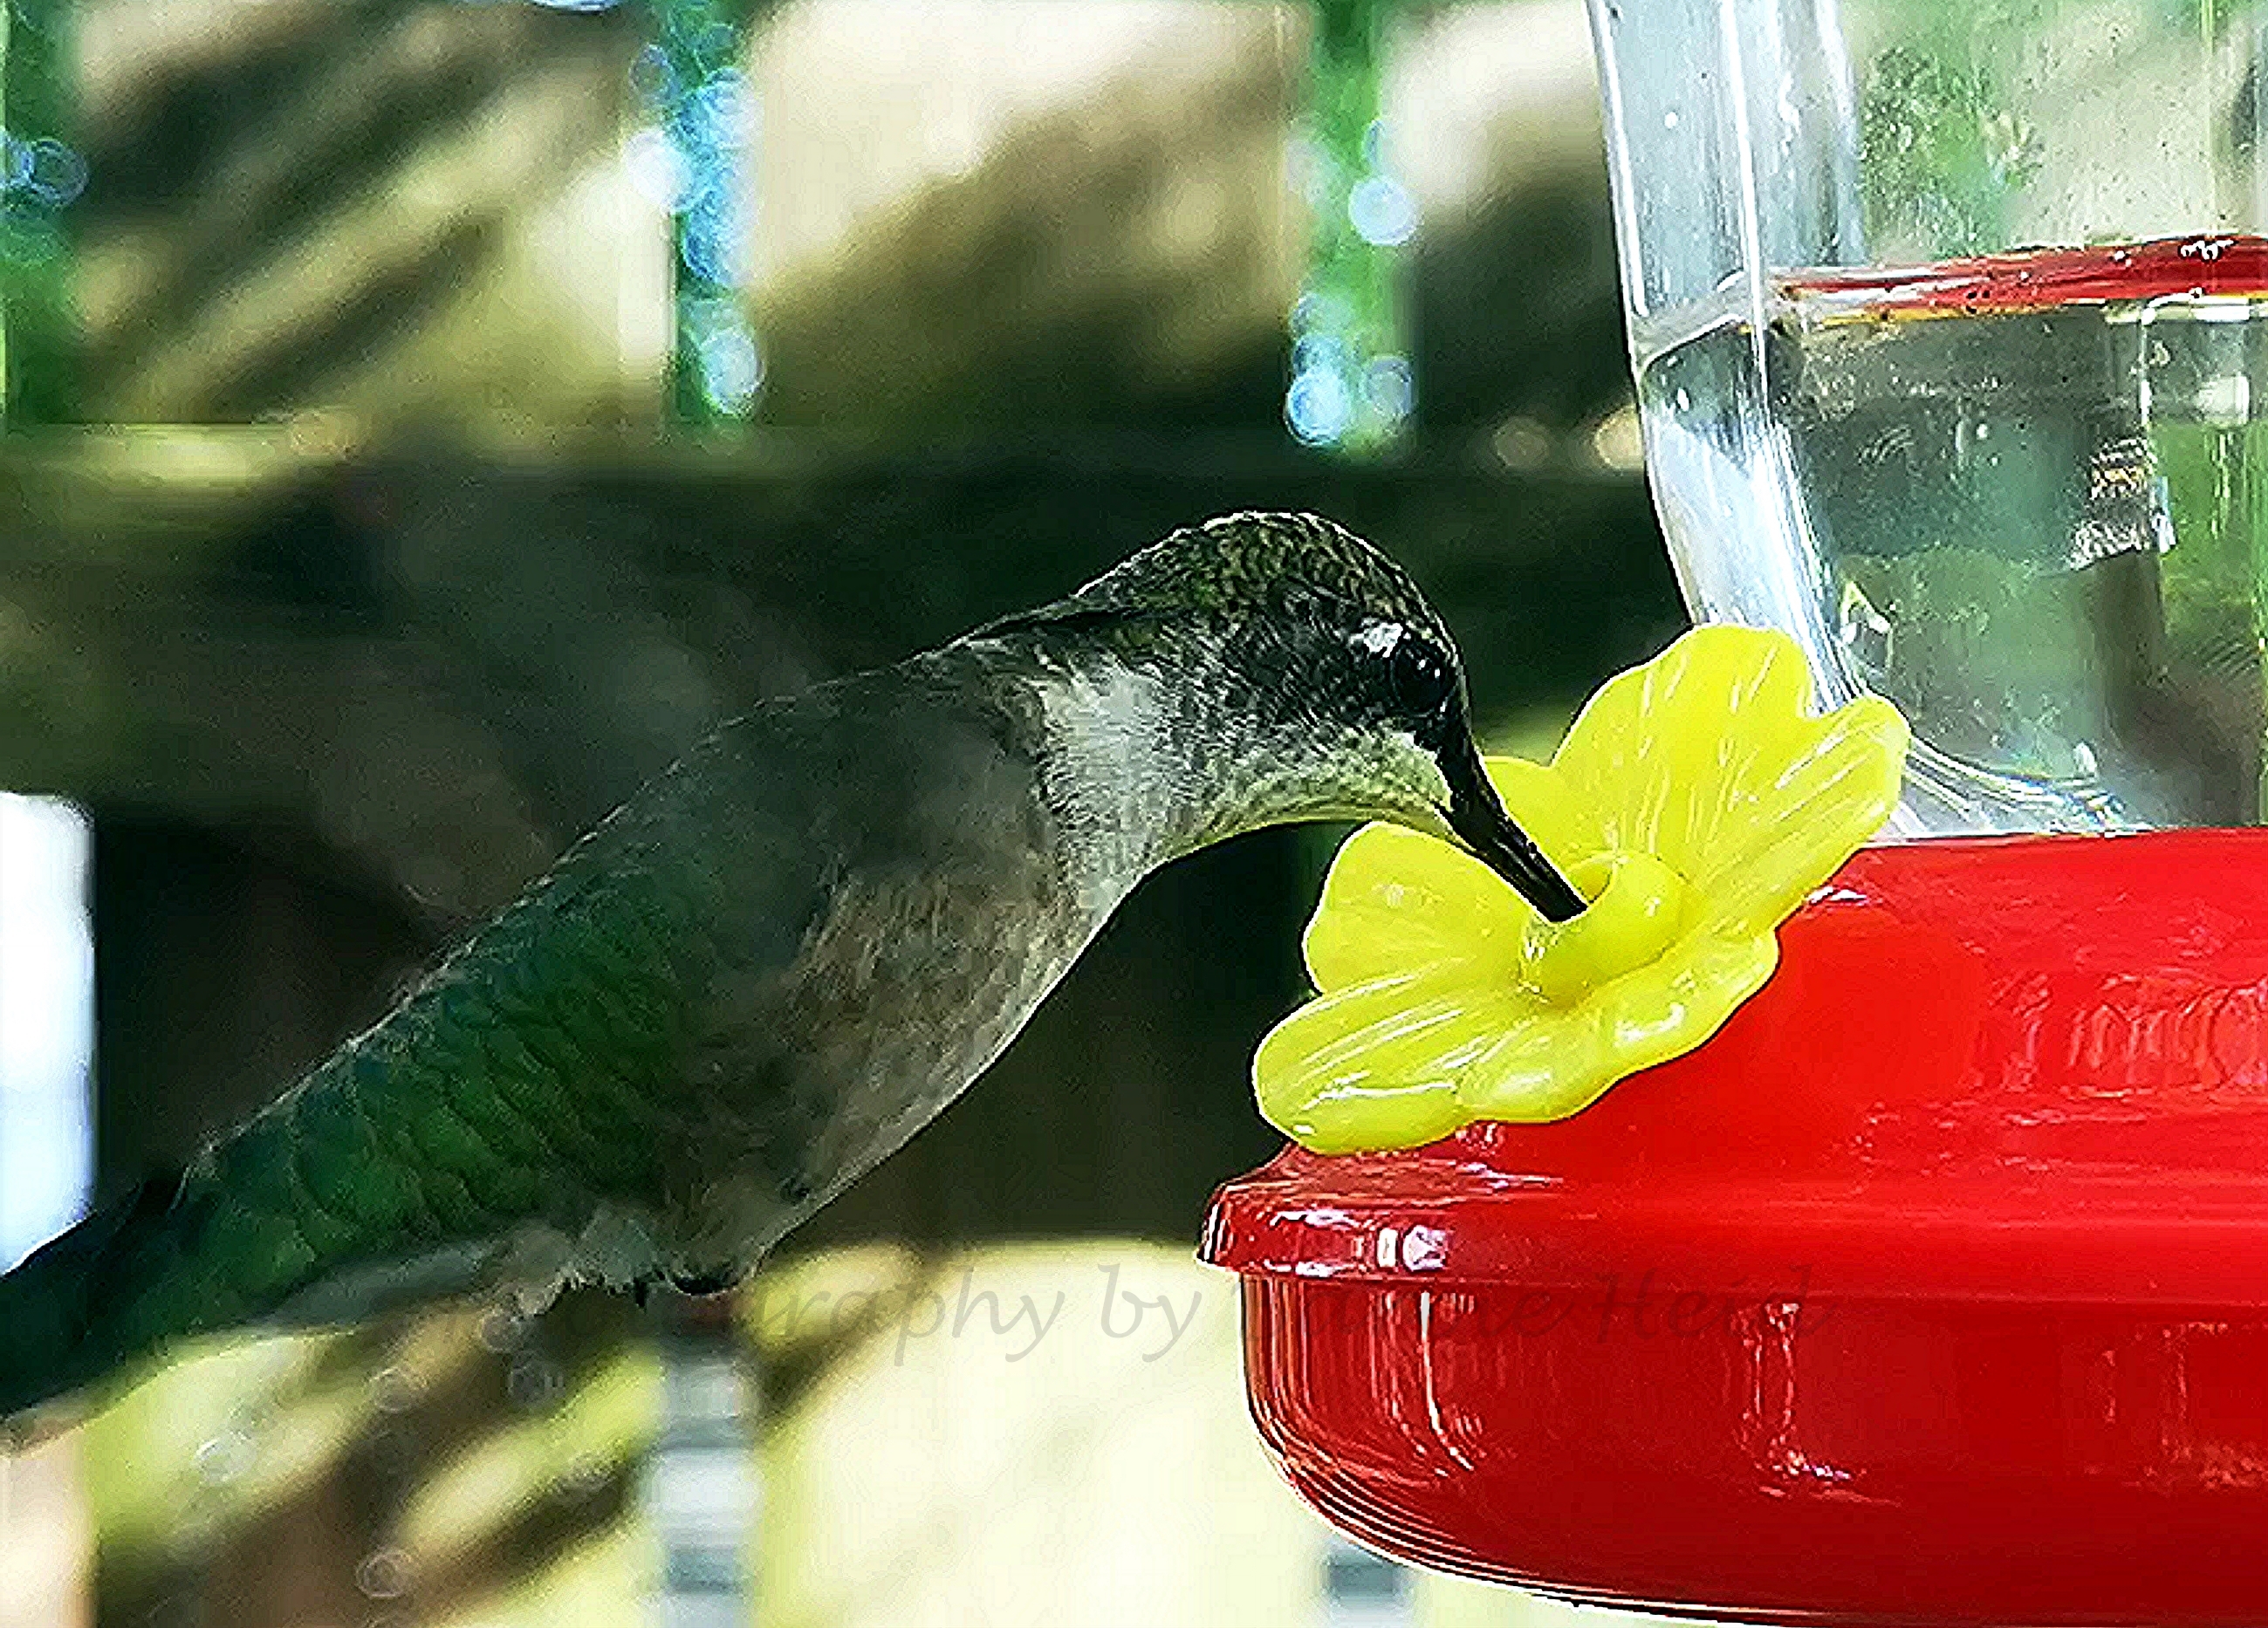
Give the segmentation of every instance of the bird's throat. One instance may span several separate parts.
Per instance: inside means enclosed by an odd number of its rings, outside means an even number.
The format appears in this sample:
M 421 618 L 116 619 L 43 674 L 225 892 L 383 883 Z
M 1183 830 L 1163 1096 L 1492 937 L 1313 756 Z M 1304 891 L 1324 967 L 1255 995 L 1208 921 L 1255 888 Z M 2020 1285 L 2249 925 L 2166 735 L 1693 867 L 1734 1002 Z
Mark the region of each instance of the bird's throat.
M 1177 743 L 1162 680 L 1141 669 L 1113 662 L 1098 662 L 1030 681 L 1042 723 L 1042 789 L 1064 839 L 1067 867 L 1084 900 L 1106 913 L 1151 870 L 1175 857 L 1197 814 L 1197 779 Z

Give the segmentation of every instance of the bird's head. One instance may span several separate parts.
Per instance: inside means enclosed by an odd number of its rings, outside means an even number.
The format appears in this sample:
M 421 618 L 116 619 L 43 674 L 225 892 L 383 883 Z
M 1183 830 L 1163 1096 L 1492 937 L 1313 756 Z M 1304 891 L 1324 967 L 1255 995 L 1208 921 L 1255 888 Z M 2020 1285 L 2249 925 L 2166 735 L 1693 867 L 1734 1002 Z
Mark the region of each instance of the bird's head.
M 1339 818 L 1389 820 L 1456 843 L 1481 858 L 1551 920 L 1567 919 L 1585 903 L 1511 819 L 1487 778 L 1471 731 L 1462 667 L 1449 633 L 1407 574 L 1376 549 L 1333 522 L 1306 514 L 1247 513 L 1217 519 L 1166 537 L 1071 596 L 1012 624 L 1055 634 L 1057 645 L 1103 652 L 1132 671 L 1161 675 L 1160 689 L 1182 696 L 1163 726 L 1219 759 L 1204 766 L 1210 802 L 1197 841 L 1285 821 Z

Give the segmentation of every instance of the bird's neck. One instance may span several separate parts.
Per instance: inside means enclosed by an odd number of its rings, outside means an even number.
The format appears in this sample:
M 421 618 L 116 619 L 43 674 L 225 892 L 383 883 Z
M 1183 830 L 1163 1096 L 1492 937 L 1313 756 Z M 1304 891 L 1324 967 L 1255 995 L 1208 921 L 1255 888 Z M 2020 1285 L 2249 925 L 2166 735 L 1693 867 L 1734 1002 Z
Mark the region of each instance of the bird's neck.
M 1148 872 L 1225 835 L 1222 791 L 1250 746 L 1236 711 L 1226 703 L 1227 674 L 1201 652 L 1178 652 L 1171 668 L 1126 659 L 1116 650 L 1009 641 L 981 656 L 985 681 L 1005 710 L 1024 718 L 1043 798 L 1062 838 L 1073 884 L 1094 909 L 1108 913 Z

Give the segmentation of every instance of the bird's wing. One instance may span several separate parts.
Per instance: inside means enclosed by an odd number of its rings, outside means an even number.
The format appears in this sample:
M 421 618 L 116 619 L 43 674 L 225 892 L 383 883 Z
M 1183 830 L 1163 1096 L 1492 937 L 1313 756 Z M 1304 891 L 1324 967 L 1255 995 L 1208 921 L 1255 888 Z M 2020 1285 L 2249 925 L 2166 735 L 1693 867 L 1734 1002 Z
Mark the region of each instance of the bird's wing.
M 677 1184 L 691 1201 L 693 1270 L 705 1277 L 747 1264 L 776 1239 L 939 1113 L 1007 1044 L 1097 927 L 1074 895 L 1034 761 L 1015 728 L 961 696 L 915 689 L 859 699 L 855 735 L 823 730 L 824 741 L 755 737 L 740 743 L 744 762 L 756 764 L 775 750 L 799 764 L 840 752 L 806 831 L 825 880 L 792 954 L 718 955 L 682 1075 L 699 1085 L 690 1154 Z
M 0 1417 L 182 1337 L 279 1317 L 328 1321 L 501 1278 L 738 1266 L 939 1111 L 1006 1042 L 1093 930 L 1067 903 L 1030 760 L 1010 721 L 951 688 L 879 674 L 761 709 L 712 737 L 594 831 L 396 1008 L 171 1179 L 88 1220 L 0 1278 Z

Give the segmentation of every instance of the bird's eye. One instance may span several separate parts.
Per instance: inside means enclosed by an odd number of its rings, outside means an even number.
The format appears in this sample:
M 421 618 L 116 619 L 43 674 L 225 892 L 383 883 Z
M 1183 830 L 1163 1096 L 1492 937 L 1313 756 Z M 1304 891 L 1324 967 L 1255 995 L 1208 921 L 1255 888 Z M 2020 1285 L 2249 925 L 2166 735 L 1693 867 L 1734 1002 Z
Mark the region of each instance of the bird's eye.
M 1388 665 L 1389 683 L 1396 709 L 1404 717 L 1429 716 L 1438 711 L 1453 697 L 1456 681 L 1454 668 L 1446 655 L 1429 640 L 1403 628 L 1395 630 L 1399 636 L 1389 641 L 1378 641 L 1385 646 L 1380 652 Z
M 1397 700 L 1407 714 L 1432 714 L 1449 700 L 1454 689 L 1454 674 L 1442 654 L 1423 640 L 1412 637 L 1403 640 L 1391 654 L 1393 681 Z

